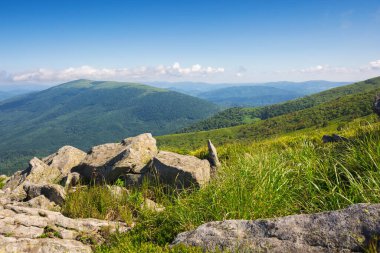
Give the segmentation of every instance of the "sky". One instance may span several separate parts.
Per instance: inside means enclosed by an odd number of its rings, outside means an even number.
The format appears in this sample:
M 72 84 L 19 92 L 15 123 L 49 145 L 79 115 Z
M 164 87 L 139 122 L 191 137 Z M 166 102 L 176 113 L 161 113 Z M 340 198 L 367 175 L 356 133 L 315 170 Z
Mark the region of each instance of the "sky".
M 165 81 L 175 82 L 188 81 L 217 83 L 226 82 L 233 83 L 252 82 L 321 80 L 340 81 L 358 81 L 380 75 L 380 0 L 230 0 L 138 0 L 134 1 L 128 0 L 0 0 L 0 84 L 54 84 L 82 78 L 97 80 L 111 80 L 140 82 Z

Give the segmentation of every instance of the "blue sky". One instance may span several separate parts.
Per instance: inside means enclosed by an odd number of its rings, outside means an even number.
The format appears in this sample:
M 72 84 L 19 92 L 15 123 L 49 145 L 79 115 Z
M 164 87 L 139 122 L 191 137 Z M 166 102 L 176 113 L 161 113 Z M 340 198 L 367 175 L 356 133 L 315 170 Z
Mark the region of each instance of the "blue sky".
M 380 75 L 380 0 L 319 0 L 309 1 L 293 0 L 263 1 L 245 0 L 174 1 L 166 0 L 157 1 L 73 0 L 57 1 L 39 0 L 0 0 L 0 83 L 56 83 L 81 78 L 134 81 L 194 81 L 217 82 L 259 82 L 284 80 L 295 81 L 321 79 L 343 81 L 354 81 Z

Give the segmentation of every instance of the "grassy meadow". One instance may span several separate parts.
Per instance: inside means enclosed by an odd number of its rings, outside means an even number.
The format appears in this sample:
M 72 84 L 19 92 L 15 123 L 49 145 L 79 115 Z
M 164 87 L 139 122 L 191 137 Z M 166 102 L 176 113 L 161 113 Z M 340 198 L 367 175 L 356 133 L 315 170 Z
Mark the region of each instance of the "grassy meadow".
M 111 235 L 107 243 L 96 247 L 98 252 L 202 252 L 201 249 L 188 247 L 171 248 L 168 246 L 178 233 L 193 229 L 206 222 L 217 220 L 234 219 L 250 219 L 269 218 L 287 215 L 340 209 L 355 203 L 380 203 L 380 124 L 374 114 L 343 123 L 331 121 L 326 127 L 304 129 L 293 132 L 280 134 L 257 141 L 252 140 L 239 143 L 228 143 L 217 146 L 222 165 L 217 174 L 208 185 L 198 190 L 194 189 L 180 192 L 147 182 L 140 188 L 129 189 L 129 193 L 117 197 L 112 195 L 105 186 L 88 187 L 70 194 L 63 208 L 64 214 L 73 217 L 91 217 L 124 221 L 135 226 L 129 233 Z M 321 140 L 322 135 L 336 133 L 349 138 L 349 142 L 331 143 L 324 144 Z M 142 207 L 144 198 L 149 198 L 165 206 L 164 212 L 154 212 Z M 198 149 L 182 151 L 201 157 L 207 155 L 207 150 L 203 147 Z M 175 151 L 180 150 L 180 142 L 166 148 Z

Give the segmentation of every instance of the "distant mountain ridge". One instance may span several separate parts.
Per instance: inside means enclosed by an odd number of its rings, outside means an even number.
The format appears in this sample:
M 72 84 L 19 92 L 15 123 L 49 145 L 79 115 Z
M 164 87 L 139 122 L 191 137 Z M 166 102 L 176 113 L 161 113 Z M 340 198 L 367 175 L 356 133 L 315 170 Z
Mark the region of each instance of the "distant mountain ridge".
M 372 91 L 380 88 L 380 77 L 376 77 L 365 81 L 338 87 L 304 97 L 278 104 L 254 108 L 230 108 L 220 112 L 205 120 L 202 120 L 184 129 L 179 132 L 194 132 L 228 127 L 241 125 L 259 120 L 262 120 L 309 108 L 323 103 L 331 101 L 345 95 L 354 94 L 367 91 Z
M 335 82 L 320 80 L 309 80 L 311 81 L 299 82 L 281 81 L 275 82 L 253 83 L 216 83 L 194 82 L 147 82 L 146 84 L 156 87 L 163 88 L 176 91 L 195 96 L 197 96 L 201 93 L 230 87 L 249 86 L 261 86 L 277 88 L 292 91 L 296 91 L 303 94 L 309 94 L 318 92 L 337 87 L 348 84 L 354 82 Z
M 4 171 L 8 168 L 18 168 L 14 162 L 16 156 L 21 161 L 37 155 L 45 155 L 64 145 L 72 145 L 85 150 L 90 147 L 99 143 L 112 142 L 130 136 L 134 136 L 143 132 L 150 132 L 156 135 L 171 133 L 201 119 L 207 118 L 219 110 L 217 106 L 204 100 L 176 92 L 140 84 L 131 83 L 83 80 L 78 80 L 63 84 L 38 92 L 6 100 L 0 103 L 0 170 Z
M 252 107 L 274 104 L 293 99 L 304 96 L 304 94 L 294 91 L 287 90 L 273 87 L 265 86 L 239 86 L 235 87 L 228 87 L 201 93 L 197 95 L 199 97 L 220 105 L 231 107 L 238 106 L 254 106 Z

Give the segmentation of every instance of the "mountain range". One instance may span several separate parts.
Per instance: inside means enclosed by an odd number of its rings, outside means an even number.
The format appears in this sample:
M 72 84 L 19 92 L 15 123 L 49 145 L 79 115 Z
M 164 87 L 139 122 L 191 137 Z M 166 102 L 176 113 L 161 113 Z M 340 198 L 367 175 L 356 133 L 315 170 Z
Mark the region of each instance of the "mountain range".
M 190 124 L 212 115 L 219 110 L 218 106 L 204 100 L 180 93 L 172 91 L 134 83 L 111 82 L 84 80 L 77 80 L 53 87 L 42 91 L 20 96 L 0 102 L 0 170 L 5 171 L 9 168 L 16 168 L 32 156 L 48 154 L 63 145 L 72 145 L 85 150 L 96 144 L 114 141 L 143 132 L 150 132 L 156 135 L 168 134 L 178 130 Z

